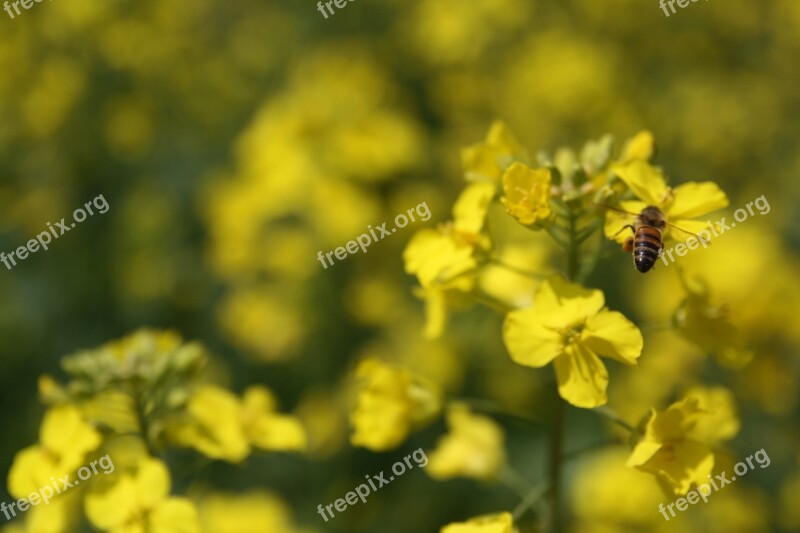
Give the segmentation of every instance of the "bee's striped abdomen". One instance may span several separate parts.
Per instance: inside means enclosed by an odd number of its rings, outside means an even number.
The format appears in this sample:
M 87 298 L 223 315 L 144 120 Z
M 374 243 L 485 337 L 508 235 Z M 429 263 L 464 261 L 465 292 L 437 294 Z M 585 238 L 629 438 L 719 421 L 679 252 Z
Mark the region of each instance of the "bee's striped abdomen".
M 633 247 L 633 253 L 634 263 L 638 271 L 642 273 L 649 271 L 655 263 L 662 247 L 662 243 L 661 232 L 657 229 L 650 226 L 641 225 L 636 229 Z

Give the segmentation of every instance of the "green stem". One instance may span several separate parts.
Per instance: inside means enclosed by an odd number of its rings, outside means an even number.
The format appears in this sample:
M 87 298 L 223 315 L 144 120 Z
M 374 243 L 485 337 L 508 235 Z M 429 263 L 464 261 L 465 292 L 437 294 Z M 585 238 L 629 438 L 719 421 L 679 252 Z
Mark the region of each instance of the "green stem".
M 594 412 L 612 421 L 617 424 L 621 427 L 632 433 L 636 433 L 638 431 L 633 426 L 628 423 L 619 415 L 611 409 L 606 406 L 602 406 L 593 409 Z
M 451 401 L 465 403 L 475 410 L 490 414 L 507 417 L 524 423 L 528 425 L 541 426 L 545 423 L 542 420 L 536 419 L 523 414 L 512 412 L 505 409 L 494 401 L 475 398 L 456 398 Z
M 554 403 L 554 410 L 550 438 L 550 469 L 549 473 L 550 485 L 550 531 L 553 533 L 558 533 L 562 532 L 560 516 L 561 465 L 563 441 L 564 423 L 564 413 L 565 409 L 564 402 L 556 390 L 556 397 Z
M 528 492 L 528 493 L 513 511 L 512 515 L 513 517 L 513 521 L 516 522 L 532 507 L 537 503 L 550 491 L 550 487 L 546 484 L 541 484 Z

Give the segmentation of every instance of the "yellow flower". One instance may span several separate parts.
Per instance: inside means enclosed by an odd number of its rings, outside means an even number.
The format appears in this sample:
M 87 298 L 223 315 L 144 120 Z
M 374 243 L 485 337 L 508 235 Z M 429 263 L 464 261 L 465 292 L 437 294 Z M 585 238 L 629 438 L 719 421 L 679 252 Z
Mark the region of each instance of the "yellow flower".
M 655 142 L 653 134 L 650 131 L 644 130 L 637 133 L 635 136 L 628 140 L 623 148 L 621 156 L 617 162 L 621 164 L 625 164 L 635 160 L 649 161 L 652 157 L 655 151 Z
M 404 370 L 392 367 L 374 358 L 369 358 L 362 361 L 356 370 L 356 377 L 363 383 L 359 392 L 356 406 L 350 418 L 354 430 L 350 440 L 352 445 L 366 448 L 375 451 L 389 450 L 401 444 L 410 432 L 414 423 L 424 420 L 439 409 L 439 400 L 431 391 L 414 383 L 410 374 Z
M 116 533 L 144 533 L 148 532 L 171 533 L 199 533 L 200 527 L 196 508 L 187 498 L 169 497 L 171 483 L 168 469 L 162 462 L 151 458 L 141 459 L 136 475 L 122 474 L 109 490 L 88 494 L 85 501 L 86 515 L 96 528 Z
M 87 453 L 97 448 L 101 442 L 100 434 L 82 419 L 80 412 L 76 407 L 69 405 L 55 406 L 45 414 L 40 430 L 40 444 L 28 447 L 17 453 L 9 473 L 8 484 L 9 493 L 18 498 L 26 497 L 31 493 L 52 483 L 51 477 L 62 477 L 67 474 L 71 474 L 83 464 Z
M 546 220 L 551 215 L 550 204 L 550 198 L 552 179 L 551 172 L 548 168 L 533 169 L 521 163 L 514 163 L 504 173 L 502 179 L 504 194 L 502 200 L 507 212 L 523 225 L 530 225 L 542 220 Z
M 698 277 L 684 277 L 681 272 L 686 297 L 673 314 L 673 321 L 680 333 L 707 352 L 713 353 L 718 363 L 726 368 L 740 369 L 746 366 L 752 360 L 754 353 L 748 348 L 744 330 L 732 322 L 728 305 L 715 302 L 705 281 Z
M 253 387 L 245 391 L 243 401 L 225 389 L 209 385 L 197 388 L 186 407 L 192 421 L 174 428 L 174 438 L 179 444 L 192 447 L 209 457 L 238 463 L 249 456 L 251 445 L 264 450 L 285 451 L 296 451 L 305 449 L 306 440 L 305 431 L 297 418 L 275 413 L 276 403 L 271 393 L 263 387 Z
M 403 258 L 406 272 L 416 276 L 422 288 L 419 294 L 426 303 L 426 316 L 425 337 L 436 338 L 442 333 L 447 314 L 447 301 L 463 293 L 468 293 L 474 288 L 479 264 L 478 256 L 485 253 L 490 247 L 489 239 L 483 232 L 489 207 L 496 191 L 494 183 L 472 183 L 463 190 L 453 207 L 454 221 L 435 230 L 423 229 L 414 234 L 403 253 Z
M 662 486 L 675 494 L 686 494 L 693 484 L 698 485 L 707 482 L 715 463 L 715 458 L 711 446 L 730 438 L 738 432 L 739 423 L 735 413 L 732 396 L 725 389 L 696 389 L 688 393 L 684 399 L 671 405 L 663 412 L 652 411 L 647 421 L 644 437 L 635 445 L 626 465 L 653 474 Z
M 620 203 L 621 209 L 638 215 L 646 206 L 655 206 L 662 211 L 667 222 L 683 231 L 677 231 L 668 225 L 664 231 L 664 237 L 668 236 L 677 241 L 684 241 L 692 236 L 685 232 L 697 234 L 705 229 L 709 239 L 712 234 L 708 229 L 707 221 L 692 220 L 729 205 L 727 196 L 715 182 L 688 182 L 673 188 L 668 186 L 661 170 L 640 159 L 635 159 L 627 164 L 615 167 L 615 173 L 641 201 L 624 201 Z M 622 230 L 626 224 L 632 224 L 632 217 L 627 214 L 609 210 L 606 215 L 605 234 L 609 238 L 622 243 L 631 235 Z
M 604 296 L 601 290 L 589 290 L 554 276 L 542 283 L 536 292 L 534 307 L 509 312 L 504 323 L 503 338 L 512 359 L 519 364 L 534 367 L 542 367 L 553 361 L 560 396 L 575 406 L 590 408 L 605 404 L 607 400 L 608 373 L 598 355 L 610 358 L 631 366 L 635 365 L 643 346 L 643 338 L 637 327 L 620 313 L 604 309 Z
M 504 512 L 491 515 L 487 515 L 470 519 L 466 522 L 456 523 L 449 524 L 441 528 L 440 533 L 513 533 L 517 530 L 513 527 L 513 518 L 511 513 Z
M 273 393 L 264 387 L 254 386 L 245 390 L 243 397 L 241 419 L 246 435 L 250 443 L 263 450 L 284 451 L 303 451 L 306 447 L 306 433 L 298 418 L 290 415 L 281 414 L 277 412 L 278 405 Z
M 483 480 L 494 480 L 505 462 L 504 438 L 503 429 L 490 418 L 472 414 L 466 404 L 454 403 L 448 407 L 447 421 L 450 432 L 439 441 L 437 449 L 429 454 L 429 464 L 425 471 L 433 478 L 439 480 L 462 476 Z
M 504 170 L 511 165 L 514 161 L 525 160 L 527 157 L 524 149 L 516 139 L 508 126 L 503 121 L 496 121 L 491 126 L 485 141 L 462 150 L 461 155 L 462 163 L 468 180 L 479 181 L 489 179 L 495 182 L 499 182 Z
M 242 494 L 213 493 L 200 498 L 197 504 L 204 532 L 213 533 L 238 533 L 249 532 L 292 533 L 301 531 L 294 523 L 290 507 L 283 500 L 273 493 L 258 490 Z

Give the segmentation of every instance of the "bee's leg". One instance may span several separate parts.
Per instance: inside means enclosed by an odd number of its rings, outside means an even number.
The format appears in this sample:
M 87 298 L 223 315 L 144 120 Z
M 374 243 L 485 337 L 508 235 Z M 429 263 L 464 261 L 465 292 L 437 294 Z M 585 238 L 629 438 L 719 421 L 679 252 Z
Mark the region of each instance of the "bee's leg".
M 623 250 L 627 253 L 631 253 L 633 251 L 634 237 L 627 237 L 622 246 Z
M 630 228 L 631 230 L 635 235 L 635 229 L 633 225 L 629 224 L 628 224 L 624 226 L 619 230 L 619 231 L 614 234 L 614 236 L 618 235 L 620 233 L 626 229 L 626 228 Z

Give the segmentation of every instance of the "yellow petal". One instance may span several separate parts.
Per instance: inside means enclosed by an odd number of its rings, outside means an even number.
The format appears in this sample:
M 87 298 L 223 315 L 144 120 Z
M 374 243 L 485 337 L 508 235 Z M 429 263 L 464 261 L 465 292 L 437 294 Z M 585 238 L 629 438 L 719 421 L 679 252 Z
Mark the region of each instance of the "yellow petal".
M 625 364 L 634 366 L 643 349 L 643 336 L 637 327 L 621 313 L 602 309 L 599 313 L 587 319 L 586 326 L 582 333 L 582 340 L 590 350 L 599 355 L 611 358 Z
M 656 453 L 660 450 L 662 445 L 659 443 L 642 439 L 644 440 L 637 443 L 626 463 L 626 466 L 631 467 L 635 467 L 643 465 L 653 458 Z
M 503 429 L 490 418 L 472 413 L 465 404 L 454 403 L 449 406 L 447 416 L 448 434 L 441 438 L 436 449 L 429 453 L 429 463 L 424 470 L 434 479 L 440 480 L 458 477 L 468 477 L 483 480 L 495 479 L 505 462 L 504 436 Z
M 665 214 L 670 222 L 674 224 L 674 220 L 680 219 L 695 218 L 728 206 L 729 202 L 726 195 L 715 182 L 687 182 L 676 187 L 673 191 L 674 196 L 671 204 L 665 210 Z
M 473 518 L 465 522 L 449 524 L 440 529 L 440 533 L 512 533 L 513 529 L 513 518 L 511 513 L 505 512 L 492 515 L 489 515 Z
M 544 281 L 536 291 L 534 309 L 538 316 L 537 320 L 553 329 L 561 329 L 574 327 L 582 324 L 587 317 L 596 314 L 605 304 L 603 291 L 585 288 L 578 284 L 568 282 L 559 276 L 554 276 Z
M 259 419 L 250 431 L 251 442 L 256 446 L 264 450 L 281 451 L 300 451 L 305 450 L 307 443 L 305 428 L 295 416 L 274 414 Z
M 643 465 L 639 469 L 656 475 L 666 485 L 672 489 L 675 494 L 686 494 L 693 484 L 698 484 L 709 481 L 707 477 L 712 471 L 714 464 L 714 455 L 706 445 L 693 441 L 685 440 L 676 443 L 668 449 L 662 449 L 649 461 Z
M 171 498 L 162 502 L 150 513 L 149 520 L 149 527 L 148 531 L 151 533 L 199 533 L 201 529 L 197 510 L 190 500 L 183 498 Z
M 539 321 L 539 313 L 533 308 L 511 311 L 506 316 L 503 328 L 503 340 L 512 359 L 519 364 L 534 367 L 543 367 L 564 351 L 561 336 L 555 330 L 547 327 Z
M 50 477 L 62 476 L 69 472 L 60 472 L 53 456 L 40 446 L 34 445 L 23 449 L 14 456 L 14 460 L 8 475 L 8 490 L 11 495 L 17 498 L 22 498 L 37 490 L 41 487 L 50 483 Z
M 60 456 L 61 462 L 60 466 L 66 473 L 81 466 L 86 453 L 98 447 L 101 442 L 100 434 L 89 424 L 84 421 L 79 410 L 71 405 L 62 405 L 54 407 L 47 412 L 42 422 L 40 433 L 41 441 L 44 447 Z
M 205 385 L 198 388 L 192 396 L 187 409 L 192 418 L 192 422 L 178 432 L 177 439 L 183 445 L 193 447 L 208 457 L 235 462 L 240 462 L 246 458 L 250 450 L 240 419 L 242 409 L 237 397 L 228 391 L 217 386 Z
M 452 234 L 446 234 L 441 231 L 426 229 L 415 233 L 402 253 L 406 272 L 416 275 L 423 288 L 438 286 L 444 288 L 457 288 L 464 291 L 469 291 L 474 284 L 474 276 L 466 276 L 467 273 L 477 268 L 477 262 L 473 256 L 474 250 L 473 246 L 456 240 Z
M 141 508 L 145 509 L 149 509 L 153 507 L 170 493 L 170 477 L 169 472 L 163 462 L 150 458 L 145 458 L 140 461 L 137 473 L 135 479 L 135 485 L 137 500 Z
M 411 377 L 409 373 L 386 364 L 375 358 L 370 358 L 361 362 L 356 371 L 357 377 L 364 381 L 358 396 L 357 404 L 350 418 L 354 429 L 350 440 L 353 445 L 367 448 L 374 451 L 381 451 L 391 449 L 403 442 L 410 431 L 413 419 L 414 402 L 410 395 L 411 385 Z
M 461 154 L 462 164 L 468 178 L 473 179 L 488 178 L 495 182 L 499 181 L 503 171 L 515 160 L 525 157 L 525 151 L 516 139 L 508 126 L 500 121 L 496 121 L 491 126 L 485 141 L 462 150 Z
M 565 353 L 554 360 L 559 393 L 561 397 L 576 407 L 593 408 L 607 403 L 606 391 L 608 383 L 608 373 L 601 360 L 579 342 L 568 346 Z
M 627 141 L 622 151 L 620 162 L 625 163 L 635 160 L 649 161 L 655 152 L 655 143 L 653 134 L 649 131 L 643 130 Z
M 681 219 L 669 223 L 673 226 L 666 226 L 664 233 L 664 240 L 670 243 L 685 242 L 696 235 L 709 240 L 714 238 L 714 234 L 706 221 Z M 713 226 L 718 230 L 719 226 Z M 664 248 L 669 248 L 672 246 L 667 246 Z
M 488 210 L 496 191 L 496 185 L 492 182 L 482 182 L 468 185 L 460 194 L 453 207 L 454 227 L 457 232 L 476 235 L 480 233 L 485 223 Z
M 660 207 L 668 194 L 668 188 L 666 182 L 660 169 L 656 168 L 641 160 L 634 160 L 626 165 L 615 168 L 615 173 L 631 190 L 635 195 L 647 204 Z
M 624 229 L 626 225 L 634 225 L 636 216 L 648 205 L 640 201 L 625 201 L 620 203 L 620 209 L 629 212 L 624 213 L 607 208 L 604 228 L 604 232 L 607 238 L 611 239 L 621 244 L 627 239 L 634 236 L 632 229 Z
M 108 490 L 101 493 L 91 493 L 87 495 L 84 504 L 87 517 L 96 528 L 106 530 L 121 526 L 133 520 L 140 511 L 137 499 L 137 493 L 134 481 L 130 476 L 124 475 Z
M 714 443 L 730 439 L 738 433 L 740 428 L 740 422 L 737 414 L 736 403 L 732 393 L 723 387 L 694 387 L 687 392 L 685 396 L 697 399 L 700 409 L 704 412 L 705 416 L 698 417 L 697 421 L 689 432 L 691 439 L 703 442 Z

